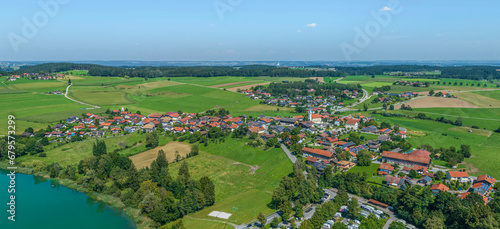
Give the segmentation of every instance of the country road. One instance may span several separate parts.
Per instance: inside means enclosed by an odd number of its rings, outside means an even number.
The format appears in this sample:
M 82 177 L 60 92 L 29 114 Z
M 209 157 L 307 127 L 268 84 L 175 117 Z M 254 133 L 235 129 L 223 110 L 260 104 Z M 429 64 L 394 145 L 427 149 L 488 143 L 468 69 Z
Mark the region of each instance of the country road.
M 89 108 L 87 109 L 92 109 L 101 108 L 98 106 L 89 104 L 79 101 L 76 100 L 69 97 L 68 96 L 69 89 L 72 85 L 71 83 L 66 89 L 66 91 L 64 95 L 66 98 L 70 100 L 84 105 L 90 106 L 93 108 Z

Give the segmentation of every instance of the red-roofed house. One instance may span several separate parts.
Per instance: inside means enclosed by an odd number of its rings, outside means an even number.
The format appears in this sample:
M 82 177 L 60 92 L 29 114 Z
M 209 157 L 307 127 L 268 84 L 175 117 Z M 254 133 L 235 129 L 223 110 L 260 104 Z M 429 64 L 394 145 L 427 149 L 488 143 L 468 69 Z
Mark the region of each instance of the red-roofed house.
M 315 163 L 318 159 L 314 157 L 308 156 L 306 159 L 307 164 L 311 165 Z
M 394 167 L 389 164 L 385 163 L 382 163 L 379 168 L 379 175 L 383 175 L 392 174 L 394 170 Z
M 468 182 L 470 182 L 471 181 L 467 172 L 451 171 L 447 171 L 446 174 L 446 179 L 450 181 L 457 181 L 461 183 Z
M 496 179 L 490 176 L 485 174 L 486 175 L 481 175 L 477 177 L 477 182 L 480 183 L 486 183 L 491 186 L 496 182 Z
M 432 185 L 430 189 L 432 193 L 436 194 L 440 192 L 446 192 L 450 189 L 446 185 L 439 183 L 437 184 Z
M 384 151 L 382 154 L 382 160 L 387 160 L 387 163 L 394 164 L 408 165 L 412 166 L 416 165 L 421 166 L 428 167 L 430 163 L 430 157 L 421 157 L 416 155 L 397 153 L 392 152 L 388 151 Z
M 315 157 L 319 159 L 328 160 L 332 158 L 333 157 L 333 153 L 332 152 L 318 149 L 304 147 L 302 150 L 304 155 L 304 156 L 308 156 Z
M 354 119 L 351 119 L 347 120 L 347 121 L 345 125 L 346 128 L 355 130 L 358 129 L 359 121 L 359 120 Z

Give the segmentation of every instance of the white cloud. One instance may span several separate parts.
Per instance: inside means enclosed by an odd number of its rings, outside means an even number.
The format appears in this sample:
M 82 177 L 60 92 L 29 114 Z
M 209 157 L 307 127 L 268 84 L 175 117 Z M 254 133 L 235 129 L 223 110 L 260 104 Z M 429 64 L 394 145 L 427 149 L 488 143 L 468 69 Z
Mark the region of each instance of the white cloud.
M 392 9 L 386 6 L 385 6 L 380 9 L 378 10 L 381 11 L 391 11 Z
M 311 24 L 307 24 L 306 27 L 317 27 L 318 26 L 317 23 L 309 23 Z
M 302 30 L 297 30 L 298 33 L 302 32 Z
M 207 26 L 211 27 L 215 27 L 217 25 L 213 24 L 210 24 Z

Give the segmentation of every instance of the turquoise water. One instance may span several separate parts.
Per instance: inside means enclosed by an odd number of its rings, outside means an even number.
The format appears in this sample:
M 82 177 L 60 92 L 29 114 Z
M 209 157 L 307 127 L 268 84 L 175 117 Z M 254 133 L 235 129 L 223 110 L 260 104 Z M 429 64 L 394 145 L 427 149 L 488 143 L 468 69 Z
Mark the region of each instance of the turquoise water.
M 8 192 L 10 179 L 7 175 L 7 170 L 0 170 L 0 204 L 1 208 L 0 219 L 0 229 L 50 229 L 119 229 L 130 229 L 137 228 L 133 221 L 124 214 L 122 210 L 118 210 L 110 207 L 101 202 L 92 199 L 81 192 L 70 189 L 56 183 L 52 182 L 48 179 L 38 178 L 30 175 L 16 174 L 16 214 L 15 223 L 7 219 L 11 215 L 6 211 L 10 208 L 7 204 L 10 200 L 10 194 Z

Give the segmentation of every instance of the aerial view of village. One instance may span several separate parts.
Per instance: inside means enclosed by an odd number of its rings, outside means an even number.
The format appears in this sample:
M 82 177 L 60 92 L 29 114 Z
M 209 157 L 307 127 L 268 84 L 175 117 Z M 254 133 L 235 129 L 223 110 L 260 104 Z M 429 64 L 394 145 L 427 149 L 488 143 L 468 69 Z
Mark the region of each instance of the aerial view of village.
M 249 1 L 178 2 L 154 0 L 142 3 L 125 0 L 118 2 L 42 0 L 8 3 L 3 19 L 12 23 L 2 28 L 4 39 L 0 61 L 0 196 L 3 207 L 0 228 L 82 228 L 239 229 L 277 228 L 296 229 L 500 229 L 500 112 L 500 34 L 497 30 L 499 2 L 490 1 L 488 6 L 471 6 L 470 2 L 364 1 L 355 2 Z

